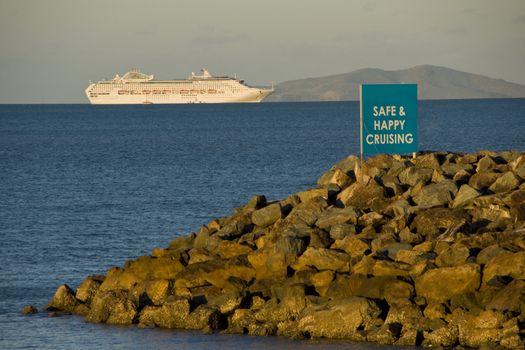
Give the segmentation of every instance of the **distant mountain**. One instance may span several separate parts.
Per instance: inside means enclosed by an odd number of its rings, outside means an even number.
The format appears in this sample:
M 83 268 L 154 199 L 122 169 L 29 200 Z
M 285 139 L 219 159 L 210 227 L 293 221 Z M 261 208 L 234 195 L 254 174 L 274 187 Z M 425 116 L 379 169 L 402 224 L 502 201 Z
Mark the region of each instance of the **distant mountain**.
M 421 65 L 409 69 L 389 71 L 371 68 L 361 69 L 348 73 L 316 78 L 309 78 L 283 82 L 275 86 L 275 92 L 264 101 L 326 101 L 359 100 L 359 84 L 364 83 L 418 83 L 418 99 L 455 99 L 478 98 L 502 98 L 525 97 L 525 85 L 515 84 L 500 79 L 496 79 L 437 66 L 427 65 Z

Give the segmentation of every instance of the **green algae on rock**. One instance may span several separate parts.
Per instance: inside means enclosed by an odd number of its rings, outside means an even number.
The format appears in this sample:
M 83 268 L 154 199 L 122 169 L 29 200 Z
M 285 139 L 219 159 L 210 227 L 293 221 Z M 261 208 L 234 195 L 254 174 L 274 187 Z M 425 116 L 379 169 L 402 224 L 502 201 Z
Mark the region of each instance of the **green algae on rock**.
M 317 180 L 318 187 L 297 193 L 279 201 L 268 202 L 264 196 L 255 196 L 243 207 L 235 209 L 231 216 L 213 220 L 197 232 L 174 239 L 167 248 L 155 248 L 150 256 L 141 257 L 109 270 L 105 276 L 88 276 L 75 291 L 66 285 L 60 285 L 46 310 L 84 315 L 89 322 L 171 328 L 199 329 L 207 333 L 217 331 L 258 335 L 337 338 L 400 345 L 524 348 L 525 308 L 525 152 L 482 152 L 467 154 L 436 152 L 419 154 L 414 159 L 397 156 L 381 155 L 368 159 L 361 170 L 357 157 L 350 156 L 336 164 Z

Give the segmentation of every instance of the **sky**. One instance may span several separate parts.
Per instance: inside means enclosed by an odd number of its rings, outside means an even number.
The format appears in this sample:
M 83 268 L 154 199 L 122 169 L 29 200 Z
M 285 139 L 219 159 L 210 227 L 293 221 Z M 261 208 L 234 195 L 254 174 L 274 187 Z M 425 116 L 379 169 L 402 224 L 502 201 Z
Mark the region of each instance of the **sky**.
M 88 103 L 83 91 L 90 80 L 97 81 L 137 68 L 160 79 L 183 78 L 205 66 L 212 74 L 236 76 L 251 85 L 268 85 L 289 80 L 345 73 L 361 68 L 402 69 L 422 64 L 437 65 L 525 84 L 525 0 L 439 0 L 316 0 L 225 0 L 193 1 L 182 0 L 0 0 L 0 103 Z

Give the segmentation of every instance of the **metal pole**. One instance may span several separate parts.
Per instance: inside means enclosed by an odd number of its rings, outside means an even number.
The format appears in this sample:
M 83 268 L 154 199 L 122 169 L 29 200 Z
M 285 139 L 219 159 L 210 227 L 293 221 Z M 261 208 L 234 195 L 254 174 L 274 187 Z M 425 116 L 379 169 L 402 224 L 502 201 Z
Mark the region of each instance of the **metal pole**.
M 362 102 L 362 85 L 361 83 L 359 87 L 360 105 L 360 175 L 358 181 L 362 183 L 363 181 L 363 122 L 362 117 L 363 119 Z

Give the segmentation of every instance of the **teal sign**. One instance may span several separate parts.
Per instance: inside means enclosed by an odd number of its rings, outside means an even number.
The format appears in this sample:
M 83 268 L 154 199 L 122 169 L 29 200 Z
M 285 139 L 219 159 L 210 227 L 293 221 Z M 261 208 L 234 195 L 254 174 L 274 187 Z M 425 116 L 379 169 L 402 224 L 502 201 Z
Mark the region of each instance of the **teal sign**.
M 372 155 L 380 153 L 399 154 L 417 152 L 418 139 L 417 134 L 417 114 L 418 110 L 417 101 L 417 84 L 362 84 L 360 94 L 361 128 L 361 148 L 362 154 Z

